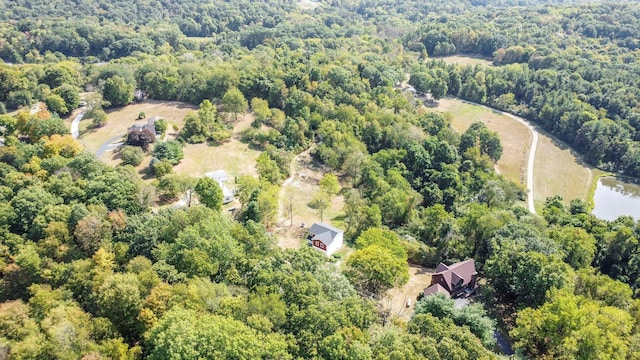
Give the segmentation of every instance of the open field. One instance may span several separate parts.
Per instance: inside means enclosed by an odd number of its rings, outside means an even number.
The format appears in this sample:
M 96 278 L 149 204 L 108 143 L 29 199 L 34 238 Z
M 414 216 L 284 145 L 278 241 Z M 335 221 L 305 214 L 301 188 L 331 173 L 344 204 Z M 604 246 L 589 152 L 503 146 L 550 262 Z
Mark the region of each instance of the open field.
M 320 4 L 319 2 L 310 0 L 300 0 L 298 3 L 299 8 L 303 10 L 307 10 L 308 11 L 313 10 L 319 6 Z
M 570 200 L 577 198 L 590 202 L 592 194 L 592 186 L 603 172 L 586 164 L 565 144 L 538 128 L 539 134 L 539 142 L 534 164 L 534 199 L 537 209 L 541 210 L 544 205 L 545 199 L 557 194 L 563 197 L 564 202 L 568 204 Z
M 466 103 L 457 99 L 441 99 L 437 108 L 438 111 L 447 112 L 452 115 L 452 128 L 461 134 L 472 124 L 479 121 L 483 122 L 489 129 L 498 133 L 503 147 L 503 154 L 497 164 L 497 170 L 506 178 L 524 186 L 526 182 L 526 177 L 527 157 L 531 142 L 532 135 L 526 126 L 503 115 L 472 104 Z
M 197 108 L 185 103 L 174 101 L 162 101 L 148 100 L 141 103 L 133 104 L 108 111 L 107 124 L 101 128 L 96 129 L 90 128 L 91 120 L 82 120 L 80 123 L 80 141 L 84 144 L 87 151 L 95 153 L 105 141 L 119 135 L 125 135 L 129 127 L 136 123 L 141 123 L 147 120 L 136 120 L 140 112 L 145 112 L 147 118 L 155 116 L 160 116 L 166 119 L 169 125 L 169 132 L 174 124 L 181 127 L 184 116 L 190 111 Z M 108 152 L 105 157 L 111 156 Z
M 389 311 L 389 315 L 395 315 L 405 320 L 409 320 L 413 314 L 417 296 L 431 283 L 431 275 L 435 270 L 417 265 L 410 265 L 409 270 L 409 282 L 401 288 L 395 288 L 388 290 L 386 295 L 380 302 L 380 306 Z M 406 307 L 407 300 L 411 301 L 410 307 Z
M 183 149 L 184 159 L 172 169 L 176 173 L 188 175 L 195 177 L 202 177 L 206 172 L 223 169 L 231 177 L 229 186 L 233 187 L 235 177 L 241 175 L 256 175 L 255 162 L 261 151 L 253 149 L 247 144 L 240 141 L 240 132 L 248 127 L 254 119 L 250 113 L 234 124 L 234 133 L 228 141 L 222 144 L 213 146 L 206 143 L 198 144 L 185 144 Z M 137 168 L 140 175 L 147 180 L 153 179 L 145 174 L 152 158 L 151 153 L 147 153 L 141 164 Z M 120 163 L 119 153 L 115 150 L 104 154 L 102 160 L 114 166 Z M 178 134 L 172 129 L 171 120 L 165 140 L 174 139 Z M 181 128 L 182 120 L 175 122 Z
M 185 174 L 196 177 L 201 177 L 207 172 L 221 169 L 225 170 L 231 178 L 241 175 L 257 175 L 255 167 L 256 160 L 260 154 L 260 151 L 252 148 L 246 143 L 240 141 L 242 131 L 248 128 L 255 119 L 252 114 L 245 114 L 245 116 L 234 123 L 234 128 L 232 137 L 226 142 L 222 144 L 213 146 L 205 143 L 199 144 L 187 144 L 184 148 L 184 158 L 179 165 L 174 166 L 174 172 Z
M 492 60 L 479 57 L 472 56 L 458 55 L 453 55 L 455 56 L 439 57 L 429 58 L 432 60 L 443 60 L 446 64 L 468 65 L 472 66 L 479 65 L 489 66 L 493 66 Z
M 589 202 L 593 188 L 593 184 L 603 172 L 588 165 L 581 161 L 577 154 L 566 145 L 538 127 L 539 138 L 533 168 L 533 192 L 536 209 L 540 211 L 546 198 L 559 194 L 567 204 L 571 199 L 578 198 Z M 496 112 L 456 99 L 441 99 L 436 110 L 452 113 L 452 127 L 459 132 L 464 132 L 474 121 L 483 121 L 488 128 L 498 133 L 504 149 L 502 157 L 498 163 L 498 171 L 507 178 L 520 184 L 525 184 L 527 155 L 531 141 L 531 132 L 522 124 Z

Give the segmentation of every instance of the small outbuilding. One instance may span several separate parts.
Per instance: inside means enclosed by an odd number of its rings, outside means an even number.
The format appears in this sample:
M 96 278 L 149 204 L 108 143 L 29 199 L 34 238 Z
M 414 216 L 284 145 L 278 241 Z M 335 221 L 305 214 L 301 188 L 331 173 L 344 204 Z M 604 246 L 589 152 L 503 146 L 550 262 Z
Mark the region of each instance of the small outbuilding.
M 226 182 L 228 178 L 227 173 L 223 170 L 218 170 L 205 173 L 205 176 L 217 181 L 223 193 L 223 199 L 222 203 L 225 204 L 232 202 L 234 199 L 234 193 L 226 186 Z
M 343 246 L 343 242 L 344 232 L 341 230 L 329 225 L 320 222 L 318 223 L 314 223 L 309 230 L 307 238 L 308 242 L 308 245 L 324 253 L 329 256 L 333 254 Z

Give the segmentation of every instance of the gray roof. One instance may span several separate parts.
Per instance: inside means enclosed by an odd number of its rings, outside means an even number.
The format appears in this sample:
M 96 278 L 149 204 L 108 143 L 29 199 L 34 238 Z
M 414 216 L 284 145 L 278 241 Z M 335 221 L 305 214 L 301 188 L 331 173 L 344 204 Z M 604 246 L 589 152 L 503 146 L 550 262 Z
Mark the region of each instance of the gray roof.
M 343 233 L 343 231 L 332 226 L 322 223 L 314 223 L 309 230 L 309 232 L 313 239 L 317 239 L 322 241 L 327 246 L 333 242 L 338 233 Z
M 218 170 L 214 171 L 208 172 L 204 174 L 205 176 L 219 181 L 219 182 L 223 182 L 227 181 L 228 176 L 226 172 L 223 170 Z

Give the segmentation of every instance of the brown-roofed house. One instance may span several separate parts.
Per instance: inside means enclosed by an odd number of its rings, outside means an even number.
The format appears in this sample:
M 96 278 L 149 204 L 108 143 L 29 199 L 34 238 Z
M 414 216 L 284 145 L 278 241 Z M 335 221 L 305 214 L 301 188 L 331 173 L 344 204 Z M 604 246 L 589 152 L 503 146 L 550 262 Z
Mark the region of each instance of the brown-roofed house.
M 444 293 L 453 298 L 460 296 L 465 290 L 471 290 L 475 288 L 476 284 L 476 278 L 477 274 L 473 258 L 468 260 L 449 265 L 441 263 L 437 266 L 436 271 L 432 276 L 431 285 L 424 290 L 424 296 L 439 293 Z

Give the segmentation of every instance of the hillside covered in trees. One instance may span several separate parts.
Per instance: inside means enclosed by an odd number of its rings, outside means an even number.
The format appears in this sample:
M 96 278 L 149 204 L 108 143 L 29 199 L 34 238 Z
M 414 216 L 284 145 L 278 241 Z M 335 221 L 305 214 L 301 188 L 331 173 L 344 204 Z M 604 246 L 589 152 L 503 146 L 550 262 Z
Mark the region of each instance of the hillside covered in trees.
M 625 216 L 611 222 L 595 219 L 583 201 L 549 197 L 540 216 L 519 205 L 526 191 L 493 171 L 503 151 L 499 137 L 479 122 L 460 135 L 453 130 L 446 116 L 430 111 L 397 85 L 406 81 L 436 100 L 447 94 L 526 116 L 576 148 L 590 162 L 605 169 L 640 177 L 639 34 L 640 3 L 499 2 L 329 1 L 303 5 L 292 1 L 51 1 L 19 0 L 0 3 L 0 58 L 11 64 L 0 65 L 0 111 L 21 110 L 0 120 L 0 355 L 18 359 L 214 359 L 490 359 L 500 357 L 492 334 L 496 326 L 508 335 L 518 353 L 531 358 L 630 359 L 640 357 L 640 224 Z M 111 167 L 84 150 L 61 119 L 79 107 L 81 91 L 96 92 L 90 100 L 95 126 L 104 126 L 104 110 L 133 102 L 136 90 L 153 100 L 177 100 L 201 106 L 186 117 L 177 141 L 154 146 L 154 152 L 168 172 L 182 158 L 181 143 L 206 143 L 213 147 L 229 138 L 231 132 L 220 117 L 236 118 L 250 106 L 256 120 L 242 139 L 262 152 L 256 163 L 258 177 L 244 176 L 238 179 L 239 210 L 233 215 L 221 209 L 221 195 L 215 183 L 163 173 L 146 183 L 130 164 Z M 342 180 L 345 202 L 340 221 L 353 254 L 328 258 L 309 248 L 282 250 L 271 233 L 280 185 L 288 175 L 291 158 L 313 145 L 312 156 Z M 377 306 L 387 290 L 407 282 L 409 262 L 429 267 L 474 258 L 482 279 L 482 302 L 457 311 L 447 299 L 432 296 L 420 301 L 409 322 L 388 315 Z M 453 65 L 435 58 L 456 53 L 490 58 L 494 66 Z M 185 195 L 199 199 L 185 208 L 158 208 L 158 203 Z M 136 163 L 145 149 L 130 148 L 127 163 Z M 43 102 L 48 110 L 29 111 L 35 102 Z

